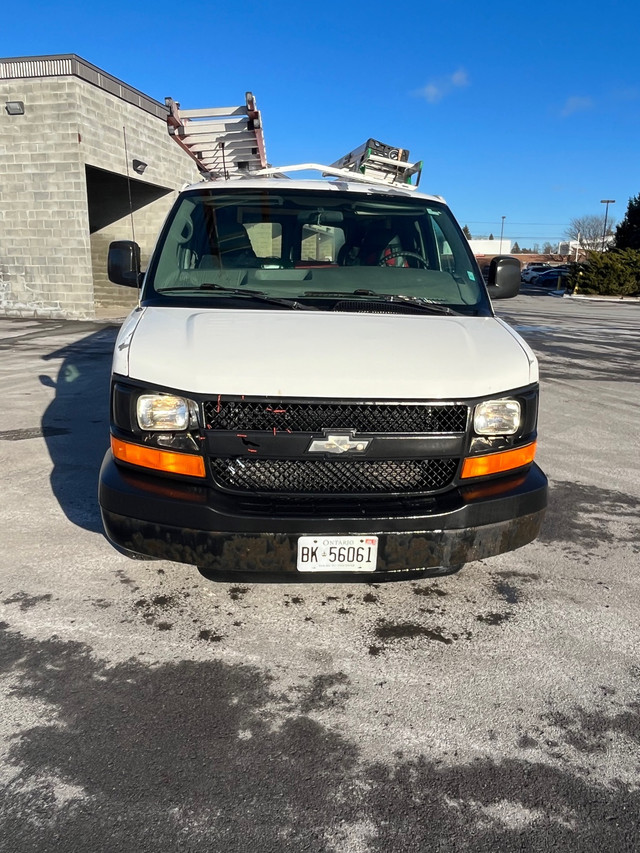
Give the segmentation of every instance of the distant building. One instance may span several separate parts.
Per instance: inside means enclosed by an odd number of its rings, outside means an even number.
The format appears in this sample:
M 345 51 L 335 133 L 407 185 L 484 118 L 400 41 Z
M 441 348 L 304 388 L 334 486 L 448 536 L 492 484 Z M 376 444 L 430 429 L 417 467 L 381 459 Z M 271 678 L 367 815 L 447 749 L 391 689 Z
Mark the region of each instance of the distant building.
M 590 249 L 582 243 L 576 240 L 572 240 L 567 243 L 560 244 L 563 249 L 568 245 L 569 251 L 567 252 L 559 250 L 561 254 L 566 254 L 572 259 L 583 259 L 587 257 L 587 254 Z M 608 249 L 613 247 L 615 242 L 615 235 L 609 234 L 604 239 L 604 248 Z M 597 251 L 601 251 L 603 247 L 603 241 L 598 240 L 596 245 L 591 244 L 591 249 Z
M 490 256 L 494 256 L 498 254 L 511 254 L 512 240 L 503 237 L 501 241 L 498 239 L 470 239 L 469 243 L 473 253 L 476 257 L 480 257 L 484 255 Z

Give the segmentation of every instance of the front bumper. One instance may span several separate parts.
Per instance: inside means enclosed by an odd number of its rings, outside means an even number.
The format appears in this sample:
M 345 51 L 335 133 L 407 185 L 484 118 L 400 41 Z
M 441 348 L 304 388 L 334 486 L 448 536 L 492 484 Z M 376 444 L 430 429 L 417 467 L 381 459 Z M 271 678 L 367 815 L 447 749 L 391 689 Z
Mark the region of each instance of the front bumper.
M 379 537 L 377 575 L 411 570 L 456 568 L 465 563 L 513 550 L 533 541 L 539 533 L 547 503 L 547 478 L 536 464 L 524 473 L 474 486 L 466 498 L 458 492 L 426 509 L 389 514 L 366 512 L 355 505 L 349 515 L 335 513 L 306 515 L 293 509 L 285 514 L 271 515 L 266 512 L 243 510 L 209 487 L 155 476 L 117 465 L 108 450 L 100 472 L 99 499 L 106 536 L 119 549 L 134 554 L 192 564 L 208 572 L 236 571 L 298 574 L 296 566 L 298 536 L 375 534 Z

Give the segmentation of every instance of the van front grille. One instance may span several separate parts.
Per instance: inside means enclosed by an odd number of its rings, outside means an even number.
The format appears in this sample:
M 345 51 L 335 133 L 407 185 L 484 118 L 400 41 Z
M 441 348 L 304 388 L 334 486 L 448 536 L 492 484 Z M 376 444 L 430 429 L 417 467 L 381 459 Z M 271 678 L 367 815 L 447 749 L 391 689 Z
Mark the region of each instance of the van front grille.
M 370 494 L 420 494 L 441 490 L 452 482 L 459 463 L 458 458 L 443 458 L 392 460 L 339 460 L 273 459 L 237 458 L 211 458 L 210 462 L 214 479 L 220 487 L 227 490 L 269 493 L 319 495 Z
M 264 401 L 228 400 L 208 400 L 203 405 L 206 429 L 233 431 L 260 431 L 319 432 L 332 429 L 351 430 L 366 433 L 415 433 L 424 434 L 462 433 L 466 430 L 468 406 L 464 405 L 397 403 L 357 403 Z

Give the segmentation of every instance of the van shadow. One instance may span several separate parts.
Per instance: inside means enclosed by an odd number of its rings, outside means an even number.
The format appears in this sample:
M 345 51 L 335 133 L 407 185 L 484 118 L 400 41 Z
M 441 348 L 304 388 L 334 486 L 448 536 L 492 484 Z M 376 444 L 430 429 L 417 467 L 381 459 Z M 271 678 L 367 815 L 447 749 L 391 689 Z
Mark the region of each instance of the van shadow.
M 53 494 L 70 522 L 91 531 L 103 533 L 97 498 L 97 485 L 100 466 L 109 441 L 109 389 L 112 355 L 118 326 L 99 327 L 101 328 L 86 337 L 43 356 L 45 361 L 64 360 L 56 376 L 42 374 L 39 378 L 42 384 L 56 389 L 55 397 L 44 413 L 42 420 L 42 431 L 53 466 L 50 477 Z
M 640 739 L 640 705 L 602 700 L 596 707 L 570 706 L 549 716 L 529 718 L 516 742 L 484 748 L 480 739 L 468 761 L 430 739 L 429 707 L 424 708 L 426 740 L 404 751 L 403 729 L 393 720 L 385 736 L 403 748 L 392 755 L 385 744 L 378 759 L 366 757 L 359 741 L 342 733 L 334 688 L 359 690 L 344 673 L 326 673 L 303 690 L 284 694 L 275 688 L 272 675 L 255 667 L 215 658 L 148 663 L 132 658 L 116 664 L 99 659 L 90 647 L 76 642 L 29 639 L 0 621 L 0 675 L 10 677 L 9 698 L 44 711 L 27 717 L 2 757 L 11 781 L 2 788 L 2 831 L 10 843 L 0 849 L 14 853 L 88 851 L 92 853 L 190 851 L 287 853 L 365 850 L 374 853 L 397 851 L 471 851 L 588 853 L 592 851 L 637 852 L 638 786 L 615 776 L 615 758 L 625 746 L 636 753 Z M 388 718 L 401 701 L 389 702 Z M 329 725 L 323 715 L 332 708 Z

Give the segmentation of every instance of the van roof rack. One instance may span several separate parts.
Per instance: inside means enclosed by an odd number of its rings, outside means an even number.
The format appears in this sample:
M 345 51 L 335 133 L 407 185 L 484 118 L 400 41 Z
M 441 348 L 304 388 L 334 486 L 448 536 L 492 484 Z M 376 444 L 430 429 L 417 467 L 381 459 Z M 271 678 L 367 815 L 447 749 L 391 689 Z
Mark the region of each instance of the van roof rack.
M 276 167 L 269 167 L 247 174 L 246 177 L 268 177 L 285 178 L 288 172 L 311 171 L 320 171 L 323 177 L 337 177 L 347 181 L 371 184 L 381 184 L 387 186 L 393 184 L 407 190 L 416 190 L 418 185 L 404 181 L 391 181 L 377 174 L 368 172 L 364 173 L 332 166 L 309 162 L 310 163 L 293 164 Z
M 351 181 L 401 186 L 406 189 L 415 190 L 418 186 L 421 177 L 423 162 L 419 161 L 415 163 L 409 162 L 409 150 L 391 146 L 370 138 L 362 145 L 328 166 L 316 163 L 308 163 L 260 169 L 252 174 L 259 176 L 283 177 L 285 172 L 306 171 L 319 171 L 326 177 L 339 177 Z M 416 175 L 416 181 L 411 180 Z
M 214 180 L 253 176 L 270 177 L 286 177 L 286 172 L 305 171 L 320 171 L 324 177 L 337 177 L 352 181 L 401 186 L 406 189 L 416 189 L 419 183 L 423 166 L 422 161 L 409 162 L 409 150 L 386 144 L 372 138 L 329 165 L 306 163 L 271 168 L 267 163 L 261 113 L 257 110 L 255 98 L 251 92 L 246 92 L 244 105 L 237 106 L 182 110 L 179 103 L 169 97 L 164 99 L 168 110 L 167 122 L 169 133 L 182 148 L 196 163 L 204 178 Z

